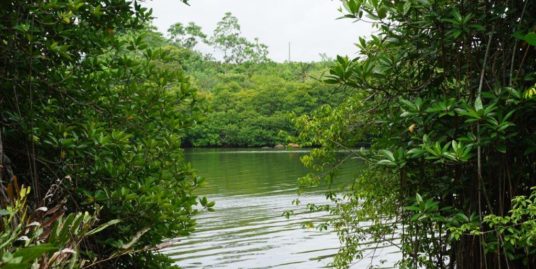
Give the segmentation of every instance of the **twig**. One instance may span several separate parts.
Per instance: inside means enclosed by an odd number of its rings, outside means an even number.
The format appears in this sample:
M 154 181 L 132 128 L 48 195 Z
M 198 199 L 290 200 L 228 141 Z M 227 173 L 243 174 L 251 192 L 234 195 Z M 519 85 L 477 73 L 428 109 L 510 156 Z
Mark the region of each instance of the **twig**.
M 482 158 L 481 154 L 480 133 L 480 122 L 477 122 L 477 173 L 478 203 L 479 217 L 480 221 L 480 225 L 482 225 L 482 205 L 481 201 L 483 180 L 482 177 Z M 489 36 L 487 45 L 483 64 L 481 72 L 479 86 L 477 92 L 477 100 L 481 101 L 481 95 L 485 73 L 485 69 L 487 64 L 487 60 L 493 34 L 493 29 Z M 479 237 L 481 248 L 481 255 L 480 253 L 481 263 L 483 261 L 485 268 L 488 268 L 487 264 L 487 260 L 485 256 L 484 243 L 483 245 L 482 237 Z
M 509 82 L 509 86 L 512 86 L 513 75 L 515 58 L 518 40 L 516 38 L 512 51 L 512 56 L 510 66 Z M 525 2 L 520 18 L 519 23 L 521 23 L 523 19 L 527 5 L 530 0 L 525 0 Z

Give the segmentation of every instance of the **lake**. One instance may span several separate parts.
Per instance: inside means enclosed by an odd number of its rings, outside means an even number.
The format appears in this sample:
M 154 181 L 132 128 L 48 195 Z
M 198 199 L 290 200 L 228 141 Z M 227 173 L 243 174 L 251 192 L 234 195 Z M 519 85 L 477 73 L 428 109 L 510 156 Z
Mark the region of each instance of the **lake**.
M 311 222 L 318 223 L 330 217 L 326 212 L 309 212 L 304 205 L 308 203 L 327 204 L 322 187 L 307 191 L 298 197 L 302 203 L 298 206 L 291 204 L 297 197 L 297 179 L 308 171 L 301 165 L 300 158 L 308 151 L 300 150 L 290 151 L 235 149 L 192 149 L 186 151 L 186 157 L 201 176 L 206 178 L 203 188 L 199 189 L 198 194 L 203 195 L 216 202 L 215 212 L 203 212 L 197 216 L 197 231 L 189 237 L 183 238 L 173 246 L 162 252 L 173 258 L 180 267 L 188 268 L 325 268 L 337 251 L 340 244 L 334 231 L 322 231 L 304 228 L 304 223 Z M 356 160 L 351 160 L 341 167 L 337 179 L 338 185 L 343 185 L 359 174 L 361 163 Z M 378 260 L 392 255 L 393 249 L 382 249 L 368 255 L 374 255 Z M 355 263 L 351 268 L 368 268 L 371 262 L 369 258 Z M 287 210 L 293 210 L 296 214 L 288 219 L 281 215 Z

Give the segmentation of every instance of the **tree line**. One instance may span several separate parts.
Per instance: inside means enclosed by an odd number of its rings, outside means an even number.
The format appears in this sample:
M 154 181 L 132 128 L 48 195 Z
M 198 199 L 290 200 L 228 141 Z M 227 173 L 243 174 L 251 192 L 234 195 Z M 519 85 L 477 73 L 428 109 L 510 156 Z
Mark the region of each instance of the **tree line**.
M 192 77 L 193 83 L 198 90 L 206 112 L 188 133 L 184 141 L 184 146 L 195 147 L 271 147 L 295 142 L 298 131 L 294 123 L 296 117 L 307 114 L 324 105 L 337 105 L 345 94 L 343 89 L 322 82 L 321 78 L 334 61 L 326 57 L 317 62 L 293 62 L 277 63 L 268 58 L 268 47 L 256 38 L 252 41 L 242 36 L 238 19 L 227 11 L 211 34 L 204 33 L 200 27 L 193 23 L 184 24 L 180 23 L 173 24 L 167 31 L 173 44 L 184 49 L 183 66 L 186 73 Z M 205 46 L 204 53 L 199 49 L 200 45 Z

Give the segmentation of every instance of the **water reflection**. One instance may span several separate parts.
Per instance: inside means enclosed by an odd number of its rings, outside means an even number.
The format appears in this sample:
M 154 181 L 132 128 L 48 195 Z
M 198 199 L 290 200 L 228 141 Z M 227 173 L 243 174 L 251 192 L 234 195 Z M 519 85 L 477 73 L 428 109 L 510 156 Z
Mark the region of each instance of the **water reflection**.
M 297 198 L 296 191 L 296 179 L 306 173 L 306 169 L 302 166 L 299 159 L 307 151 L 266 151 L 206 149 L 187 150 L 186 157 L 207 181 L 199 193 L 208 197 L 216 202 L 216 212 L 204 213 L 197 216 L 198 230 L 191 236 L 183 239 L 163 252 L 175 259 L 182 268 L 325 268 L 338 249 L 339 243 L 337 236 L 332 232 L 325 232 L 303 229 L 303 223 L 310 221 L 319 222 L 330 217 L 325 213 L 310 213 L 302 206 L 297 207 L 292 205 L 292 201 Z M 346 163 L 339 173 L 338 182 L 348 181 L 359 173 L 360 163 Z M 327 202 L 320 187 L 300 197 L 302 204 L 313 203 L 322 204 Z M 283 211 L 293 209 L 297 214 L 288 220 L 282 216 Z M 356 263 L 354 268 L 366 268 L 368 263 Z M 379 252 L 375 255 L 383 255 Z

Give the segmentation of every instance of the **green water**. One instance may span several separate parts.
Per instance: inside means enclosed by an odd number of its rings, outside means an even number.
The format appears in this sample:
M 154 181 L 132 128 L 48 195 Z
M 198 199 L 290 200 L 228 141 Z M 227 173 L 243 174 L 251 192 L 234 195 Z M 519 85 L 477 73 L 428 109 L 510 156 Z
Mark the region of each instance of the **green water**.
M 186 151 L 186 156 L 200 175 L 206 178 L 205 186 L 197 193 L 207 196 L 216 203 L 216 212 L 204 212 L 197 216 L 198 228 L 194 234 L 186 238 L 182 238 L 172 247 L 163 251 L 184 268 L 322 268 L 328 265 L 339 246 L 338 238 L 333 231 L 320 231 L 303 228 L 303 223 L 310 221 L 318 222 L 330 217 L 325 213 L 320 212 L 312 213 L 307 211 L 305 207 L 307 203 L 325 204 L 324 187 L 313 189 L 300 196 L 301 206 L 293 206 L 291 202 L 297 198 L 297 179 L 308 171 L 300 164 L 300 159 L 307 151 L 242 150 L 238 149 L 195 149 Z M 339 171 L 336 182 L 339 187 L 350 181 L 358 174 L 362 164 L 356 160 L 349 160 Z M 292 209 L 297 214 L 289 219 L 282 216 L 283 211 Z M 367 268 L 370 262 L 365 260 L 356 264 L 351 268 Z M 383 254 L 379 251 L 376 256 Z

